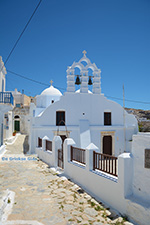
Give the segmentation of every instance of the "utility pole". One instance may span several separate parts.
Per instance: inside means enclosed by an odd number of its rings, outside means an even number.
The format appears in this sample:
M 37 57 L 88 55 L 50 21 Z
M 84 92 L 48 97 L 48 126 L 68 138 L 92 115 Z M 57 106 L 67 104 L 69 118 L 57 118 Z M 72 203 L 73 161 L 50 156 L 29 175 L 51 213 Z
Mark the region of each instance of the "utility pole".
M 124 132 L 124 152 L 126 152 L 126 134 L 125 121 L 125 100 L 124 87 L 124 83 L 123 85 L 123 118 Z

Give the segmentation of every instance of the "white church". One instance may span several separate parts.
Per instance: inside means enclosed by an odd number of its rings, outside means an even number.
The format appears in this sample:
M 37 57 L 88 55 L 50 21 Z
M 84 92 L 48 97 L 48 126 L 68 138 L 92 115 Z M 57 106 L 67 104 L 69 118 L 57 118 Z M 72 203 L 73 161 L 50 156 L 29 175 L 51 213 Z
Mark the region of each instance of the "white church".
M 132 115 L 127 113 L 120 105 L 113 101 L 108 100 L 101 92 L 101 70 L 87 58 L 85 50 L 83 56 L 78 62 L 74 62 L 67 70 L 67 91 L 62 95 L 60 91 L 52 86 L 52 81 L 50 87 L 44 90 L 40 95 L 36 97 L 36 105 L 31 102 L 30 109 L 30 116 L 27 120 L 30 122 L 29 153 L 34 153 L 56 171 L 62 166 L 63 175 L 75 182 L 97 200 L 102 201 L 107 205 L 111 207 L 127 217 L 136 224 L 148 225 L 150 220 L 150 133 L 146 133 L 138 132 L 138 126 L 136 118 Z M 3 142 L 3 134 L 4 118 L 6 113 L 12 111 L 14 104 L 12 92 L 5 92 L 5 78 L 6 70 L 0 56 L 0 152 L 0 156 L 5 150 L 5 146 Z M 8 121 L 8 131 L 13 128 L 13 119 Z M 81 87 L 76 91 L 77 83 Z M 76 74 L 76 67 L 80 72 Z
M 73 64 L 67 68 L 67 91 L 63 94 L 57 89 L 52 86 L 52 81 L 50 87 L 44 90 L 41 94 L 36 97 L 36 107 L 33 102 L 31 105 L 30 140 L 30 153 L 35 153 L 35 149 L 38 143 L 38 137 L 42 138 L 46 136 L 51 140 L 53 140 L 54 136 L 61 136 L 62 140 L 69 137 L 75 140 L 76 146 L 80 148 L 86 148 L 91 142 L 99 148 L 100 153 L 116 156 L 124 152 L 130 152 L 132 135 L 138 133 L 138 124 L 136 119 L 133 115 L 129 115 L 119 104 L 106 98 L 101 92 L 101 70 L 93 63 L 90 60 L 86 55 L 86 51 L 83 51 L 83 57 L 77 62 L 73 62 Z M 75 68 L 79 68 L 81 74 L 75 74 Z M 76 90 L 76 84 L 80 84 L 80 89 Z M 92 91 L 88 90 L 90 85 L 92 85 Z M 92 71 L 92 75 L 88 73 L 90 68 Z

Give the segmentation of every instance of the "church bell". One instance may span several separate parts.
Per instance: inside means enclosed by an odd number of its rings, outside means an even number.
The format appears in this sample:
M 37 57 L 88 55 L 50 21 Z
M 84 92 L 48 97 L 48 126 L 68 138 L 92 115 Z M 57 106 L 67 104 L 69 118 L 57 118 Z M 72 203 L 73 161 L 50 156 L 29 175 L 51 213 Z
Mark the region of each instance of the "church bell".
M 80 85 L 81 83 L 79 76 L 80 75 L 77 75 L 75 83 L 76 85 Z
M 88 85 L 92 85 L 92 83 L 93 85 L 92 80 L 90 75 L 89 78 Z

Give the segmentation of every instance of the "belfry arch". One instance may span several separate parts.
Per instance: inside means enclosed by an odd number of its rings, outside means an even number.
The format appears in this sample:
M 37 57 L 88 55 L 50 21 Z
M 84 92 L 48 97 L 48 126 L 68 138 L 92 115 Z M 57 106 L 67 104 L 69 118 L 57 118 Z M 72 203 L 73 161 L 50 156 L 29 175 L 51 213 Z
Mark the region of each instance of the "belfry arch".
M 66 72 L 67 72 L 67 92 L 75 92 L 75 79 L 76 75 L 75 72 L 75 68 L 79 68 L 80 69 L 80 73 L 79 75 L 81 79 L 81 83 L 80 90 L 81 93 L 88 93 L 88 89 L 89 73 L 88 69 L 90 69 L 94 72 L 91 73 L 93 74 L 89 76 L 92 77 L 93 81 L 93 88 L 92 90 L 93 94 L 101 94 L 101 70 L 97 68 L 96 64 L 94 62 L 93 65 L 88 57 L 87 59 L 86 52 L 84 49 L 83 53 L 83 57 L 78 61 L 80 62 L 73 62 L 72 66 L 69 66 Z M 88 63 L 85 66 L 81 63 L 84 62 Z

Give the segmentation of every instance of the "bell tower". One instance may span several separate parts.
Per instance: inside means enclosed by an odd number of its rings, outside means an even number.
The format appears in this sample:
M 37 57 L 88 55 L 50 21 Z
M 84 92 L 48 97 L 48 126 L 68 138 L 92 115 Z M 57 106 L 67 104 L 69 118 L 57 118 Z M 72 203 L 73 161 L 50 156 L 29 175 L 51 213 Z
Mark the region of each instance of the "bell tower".
M 86 55 L 87 53 L 84 49 L 83 53 L 83 57 L 78 61 L 80 62 L 73 62 L 72 66 L 69 66 L 66 72 L 67 72 L 67 92 L 75 92 L 75 84 L 81 85 L 80 86 L 80 93 L 88 93 L 88 85 L 93 85 L 93 89 L 92 90 L 93 94 L 101 94 L 101 70 L 97 68 L 97 67 L 94 62 L 93 65 L 87 56 Z M 79 75 L 75 75 L 74 72 L 75 72 L 75 68 L 79 68 L 80 69 L 80 73 Z M 92 71 L 92 75 L 87 74 L 89 73 L 88 69 L 91 69 Z M 82 62 L 86 62 L 86 63 L 85 67 Z M 93 79 L 93 83 L 92 81 Z
M 73 69 L 70 67 L 68 67 L 67 72 L 67 92 L 75 92 L 75 81 L 74 68 Z

